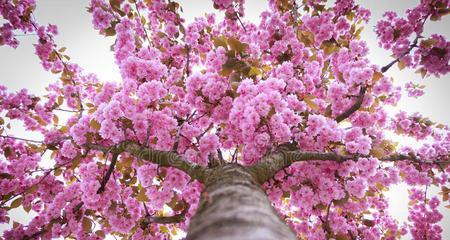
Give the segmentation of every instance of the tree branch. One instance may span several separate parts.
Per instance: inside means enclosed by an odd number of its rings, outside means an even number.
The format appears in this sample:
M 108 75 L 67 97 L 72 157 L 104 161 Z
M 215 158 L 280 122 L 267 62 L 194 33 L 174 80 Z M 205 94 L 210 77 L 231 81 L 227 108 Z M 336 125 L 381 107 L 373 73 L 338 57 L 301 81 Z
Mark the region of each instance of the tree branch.
M 344 112 L 337 116 L 335 119 L 338 123 L 344 120 L 350 116 L 352 114 L 358 110 L 361 106 L 363 102 L 364 98 L 367 88 L 366 86 L 361 86 L 361 88 L 357 99 L 353 105 L 348 109 Z
M 331 202 L 327 205 L 327 208 L 326 213 L 325 220 L 322 219 L 322 216 L 319 217 L 322 223 L 322 227 L 326 233 L 328 238 L 331 238 L 332 236 L 332 232 L 329 221 L 329 217 L 330 211 L 333 201 L 329 201 Z
M 335 119 L 338 123 L 346 119 L 360 108 L 363 102 L 365 94 L 367 90 L 367 86 L 362 86 L 360 90 L 360 92 L 356 101 L 350 108 L 336 117 Z M 397 58 L 385 66 L 381 68 L 381 72 L 384 73 L 390 69 L 394 64 L 398 62 L 405 56 L 410 53 L 413 48 L 416 47 L 418 42 L 419 36 L 417 36 L 414 40 L 413 42 L 405 52 Z
M 411 52 L 411 50 L 415 47 L 417 47 L 417 43 L 418 43 L 419 36 L 416 36 L 416 37 L 413 42 L 406 51 L 394 60 L 388 64 L 384 66 L 381 68 L 381 72 L 384 73 L 390 69 L 393 65 L 401 60 L 401 58 L 402 58 Z
M 337 115 L 336 120 L 338 123 L 344 120 L 359 109 L 362 105 L 367 88 L 367 86 L 362 86 L 359 93 L 357 101 L 347 110 L 338 116 Z M 418 34 L 413 41 L 413 42 L 406 51 L 397 58 L 388 64 L 381 68 L 381 73 L 384 73 L 390 69 L 394 64 L 398 62 L 405 56 L 411 52 L 414 47 L 417 47 L 418 40 L 420 36 Z
M 83 104 L 79 90 L 78 91 L 77 89 L 76 96 L 79 102 L 79 106 L 78 111 L 79 112 L 78 119 L 79 119 L 82 117 L 84 109 Z M 62 57 L 60 52 L 59 52 L 55 49 L 53 49 L 53 51 L 57 57 L 61 62 L 63 64 L 64 70 L 68 72 L 73 73 L 73 71 L 69 70 L 67 63 L 64 61 Z M 40 31 L 39 30 L 39 29 L 33 21 L 30 21 L 31 26 L 32 25 L 36 32 Z M 72 76 L 70 79 L 70 80 L 75 88 L 78 86 Z M 53 38 L 52 35 L 46 34 L 51 41 L 53 42 Z
M 77 110 L 79 111 L 65 109 L 59 108 L 54 108 L 53 110 L 61 111 L 66 112 L 74 113 L 78 113 L 83 110 Z
M 11 139 L 24 141 L 28 142 L 33 143 L 43 144 L 43 141 L 41 141 L 29 139 L 22 138 L 10 136 L 0 135 L 0 137 L 4 138 L 8 138 Z
M 19 193 L 13 194 L 8 198 L 4 199 L 0 202 L 0 207 L 3 207 L 6 203 L 15 198 L 18 196 L 23 195 L 34 186 L 38 186 L 54 171 L 73 162 L 73 159 L 70 160 L 62 164 L 58 165 L 53 168 L 46 171 L 45 171 L 44 175 L 38 177 L 40 178 L 39 181 L 27 187 Z M 85 156 L 83 153 L 82 157 Z M 77 157 L 80 156 L 79 154 Z M 86 154 L 87 156 L 87 151 Z
M 371 156 L 353 155 L 342 155 L 331 152 L 313 152 L 291 151 L 279 151 L 263 158 L 258 164 L 246 168 L 260 184 L 262 184 L 273 177 L 277 172 L 287 167 L 296 162 L 307 161 L 332 161 L 340 163 L 351 160 L 352 161 L 356 161 L 360 158 L 365 157 L 369 157 Z M 397 154 L 393 154 L 379 159 L 379 161 L 386 162 L 409 161 L 420 164 L 450 164 L 450 159 L 434 160 L 420 159 L 413 155 Z
M 50 220 L 50 221 L 48 224 L 41 226 L 41 229 L 31 235 L 26 235 L 21 238 L 21 240 L 29 240 L 46 239 L 41 236 L 45 234 L 50 230 L 51 230 L 51 226 L 53 226 L 53 224 L 57 223 L 61 225 L 67 224 L 66 219 L 64 216 L 62 217 L 58 217 Z
M 189 67 L 190 61 L 190 50 L 191 50 L 190 46 L 186 44 L 185 48 L 186 52 L 186 64 L 185 68 L 186 78 L 189 77 L 190 73 L 189 69 L 190 65 Z
M 245 33 L 246 31 L 247 33 L 247 30 L 245 26 L 241 20 L 237 12 L 235 12 L 236 17 L 242 27 Z
M 199 165 L 190 162 L 185 159 L 181 156 L 176 153 L 169 151 L 163 151 L 151 149 L 132 141 L 125 141 L 117 145 L 112 148 L 112 153 L 119 153 L 126 152 L 140 159 L 145 160 L 158 165 L 162 167 L 173 167 L 185 172 L 187 174 L 192 178 L 197 180 L 203 182 L 207 174 L 207 169 Z M 105 152 L 110 148 L 102 145 L 94 144 L 86 144 L 85 147 L 95 150 L 99 150 Z
M 189 209 L 189 204 L 184 201 L 183 200 L 184 206 L 184 208 L 181 213 L 173 215 L 174 216 L 152 216 L 147 214 L 141 223 L 141 228 L 143 229 L 147 228 L 148 225 L 153 223 L 160 224 L 171 224 L 180 223 L 185 221 L 185 216 Z
M 104 176 L 102 180 L 101 185 L 97 192 L 97 194 L 103 193 L 105 189 L 106 185 L 110 178 L 110 177 L 114 170 L 118 157 L 120 153 L 118 152 L 113 152 L 112 159 L 111 158 L 111 163 L 107 172 Z
M 146 37 L 150 45 L 151 45 L 152 42 L 151 42 L 146 29 L 144 24 L 143 26 L 143 30 Z M 136 1 L 135 4 L 136 11 L 140 20 L 142 19 L 142 17 L 139 10 L 139 7 Z

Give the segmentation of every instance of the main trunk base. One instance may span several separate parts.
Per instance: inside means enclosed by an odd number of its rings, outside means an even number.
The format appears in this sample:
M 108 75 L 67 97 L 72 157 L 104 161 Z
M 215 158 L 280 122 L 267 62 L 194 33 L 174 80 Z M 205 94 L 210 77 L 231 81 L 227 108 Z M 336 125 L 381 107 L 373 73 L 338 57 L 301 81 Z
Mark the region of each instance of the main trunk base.
M 236 165 L 228 165 L 217 167 L 205 182 L 205 188 L 202 194 L 197 212 L 191 220 L 188 231 L 187 240 L 213 240 L 217 239 L 222 240 L 228 239 L 239 240 L 292 240 L 296 238 L 294 233 L 278 215 L 264 192 L 253 178 L 242 166 Z

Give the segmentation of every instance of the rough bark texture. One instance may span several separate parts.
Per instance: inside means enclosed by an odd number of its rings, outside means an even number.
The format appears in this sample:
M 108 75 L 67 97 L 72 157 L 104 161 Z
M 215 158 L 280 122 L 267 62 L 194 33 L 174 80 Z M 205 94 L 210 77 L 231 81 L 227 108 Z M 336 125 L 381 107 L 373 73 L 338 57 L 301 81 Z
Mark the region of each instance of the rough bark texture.
M 264 192 L 257 181 L 244 167 L 237 165 L 229 165 L 215 167 L 205 179 L 205 188 L 202 194 L 197 212 L 191 220 L 188 231 L 187 240 L 210 240 L 214 239 L 221 240 L 225 239 L 242 240 L 273 240 L 296 239 L 295 234 L 278 215 Z
M 279 171 L 288 167 L 295 162 L 306 161 L 311 161 L 315 160 L 328 161 L 343 162 L 349 160 L 356 160 L 359 156 L 350 156 L 340 155 L 335 153 L 329 152 L 314 152 L 292 151 L 280 151 L 266 156 L 258 163 L 247 168 L 248 170 L 261 185 L 270 179 Z
M 207 169 L 201 166 L 186 160 L 181 156 L 174 152 L 151 149 L 136 142 L 130 141 L 124 141 L 119 144 L 109 147 L 101 145 L 95 144 L 89 144 L 83 145 L 88 149 L 103 151 L 105 153 L 122 154 L 120 153 L 126 152 L 140 159 L 145 160 L 158 165 L 162 167 L 173 167 L 183 171 L 189 175 L 193 179 L 203 182 L 206 174 L 208 173 Z

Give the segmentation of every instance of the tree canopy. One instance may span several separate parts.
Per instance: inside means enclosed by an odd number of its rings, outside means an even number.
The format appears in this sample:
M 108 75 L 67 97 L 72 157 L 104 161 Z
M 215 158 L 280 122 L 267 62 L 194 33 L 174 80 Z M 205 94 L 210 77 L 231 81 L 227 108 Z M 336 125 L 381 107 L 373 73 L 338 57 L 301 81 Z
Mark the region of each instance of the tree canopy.
M 225 15 L 221 21 L 213 13 L 198 17 L 188 25 L 181 16 L 182 6 L 174 0 L 91 0 L 87 11 L 91 13 L 93 26 L 101 35 L 116 39 L 111 47 L 122 78 L 120 82 L 99 79 L 71 61 L 66 48 L 53 39 L 59 32 L 55 24 L 41 25 L 33 14 L 37 3 L 33 0 L 0 0 L 0 12 L 4 20 L 0 28 L 0 45 L 17 48 L 19 34 L 36 34 L 35 53 L 44 69 L 57 75 L 59 80 L 51 83 L 43 96 L 32 95 L 25 89 L 13 93 L 0 86 L 0 223 L 11 223 L 11 228 L 3 233 L 3 239 L 48 239 L 53 238 L 102 239 L 109 235 L 130 239 L 171 239 L 184 234 L 197 210 L 201 198 L 209 199 L 203 184 L 218 176 L 217 170 L 229 165 L 240 165 L 264 191 L 279 215 L 300 239 L 398 239 L 409 233 L 415 239 L 441 239 L 441 213 L 437 207 L 442 204 L 449 208 L 450 140 L 449 127 L 420 114 L 401 111 L 393 115 L 386 111 L 386 106 L 395 106 L 401 97 L 420 97 L 424 92 L 422 85 L 408 83 L 403 89 L 395 85 L 395 77 L 388 74 L 393 67 L 414 69 L 420 77 L 445 76 L 449 71 L 450 45 L 444 36 L 437 33 L 424 35 L 427 21 L 439 21 L 450 12 L 449 0 L 422 0 L 404 13 L 386 12 L 374 28 L 380 47 L 392 51 L 384 66 L 373 65 L 367 57 L 369 47 L 360 35 L 370 16 L 370 11 L 350 0 L 337 0 L 333 3 L 320 0 L 269 0 L 267 10 L 261 14 L 260 22 L 244 21 L 245 0 L 215 0 L 208 2 Z M 409 216 L 407 224 L 400 223 L 387 212 L 388 202 L 385 193 L 388 187 L 405 182 L 409 187 Z M 11 221 L 9 212 L 19 207 L 36 216 L 26 225 Z M 418 144 L 401 147 L 390 138 L 392 134 L 414 138 Z M 14 133 L 19 122 L 29 132 L 39 133 L 43 139 L 31 139 Z M 432 186 L 442 189 L 439 196 L 427 195 L 427 189 Z M 401 96 L 404 89 L 408 96 Z

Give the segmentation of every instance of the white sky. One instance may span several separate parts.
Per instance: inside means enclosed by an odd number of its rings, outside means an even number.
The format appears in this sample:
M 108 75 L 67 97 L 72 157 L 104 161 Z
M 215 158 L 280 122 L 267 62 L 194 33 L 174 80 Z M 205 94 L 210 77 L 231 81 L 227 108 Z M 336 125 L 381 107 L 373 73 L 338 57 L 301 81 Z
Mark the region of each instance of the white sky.
M 88 72 L 96 73 L 101 80 L 109 80 L 120 81 L 120 75 L 110 48 L 113 42 L 113 38 L 106 38 L 98 34 L 92 27 L 90 14 L 86 12 L 89 0 L 38 0 L 35 15 L 40 24 L 52 23 L 58 25 L 59 33 L 55 40 L 59 47 L 67 46 L 66 53 L 71 57 L 71 61 L 78 64 Z M 34 53 L 35 36 L 18 37 L 21 42 L 20 46 L 15 50 L 9 47 L 0 47 L 0 84 L 8 86 L 9 91 L 14 91 L 24 88 L 28 88 L 30 92 L 40 95 L 44 94 L 44 89 L 50 82 L 57 81 L 57 76 L 44 71 Z M 399 103 L 397 109 L 402 109 L 408 112 L 420 112 L 434 121 L 450 125 L 450 113 L 448 105 L 450 101 L 450 96 L 448 92 L 450 88 L 450 75 L 444 76 L 439 79 L 433 77 L 422 80 L 419 75 L 410 70 L 399 71 L 395 65 L 386 74 L 395 78 L 394 84 L 401 86 L 410 81 L 426 85 L 425 95 L 417 99 L 409 98 L 405 95 Z M 372 14 L 371 20 L 362 34 L 362 39 L 366 40 L 370 50 L 369 58 L 373 63 L 383 66 L 391 61 L 390 53 L 378 47 L 376 36 L 373 29 L 377 21 L 385 11 L 392 10 L 402 15 L 406 9 L 414 7 L 419 0 L 370 0 L 360 1 L 356 0 L 359 4 L 371 10 Z M 405 221 L 407 217 L 407 205 L 408 199 L 405 185 L 394 186 L 388 194 L 390 198 L 390 209 L 393 215 L 400 221 Z M 197 16 L 201 16 L 207 12 L 216 12 L 213 8 L 210 0 L 179 0 L 184 10 L 184 17 L 189 23 Z M 266 9 L 266 0 L 246 0 L 246 15 L 243 20 L 247 21 L 258 22 L 260 13 Z M 442 22 L 428 22 L 425 26 L 425 35 L 432 33 L 441 33 L 450 39 L 450 17 L 446 17 Z M 444 230 L 443 239 L 450 239 L 450 211 L 441 207 L 445 212 L 445 216 L 441 224 Z M 22 215 L 24 211 L 16 211 L 12 219 L 19 222 L 26 222 L 28 218 Z M 12 132 L 18 136 L 31 136 L 22 132 Z M 9 227 L 3 223 L 0 227 L 0 232 Z M 403 139 L 401 144 L 411 144 Z M 436 193 L 436 189 L 431 190 Z

